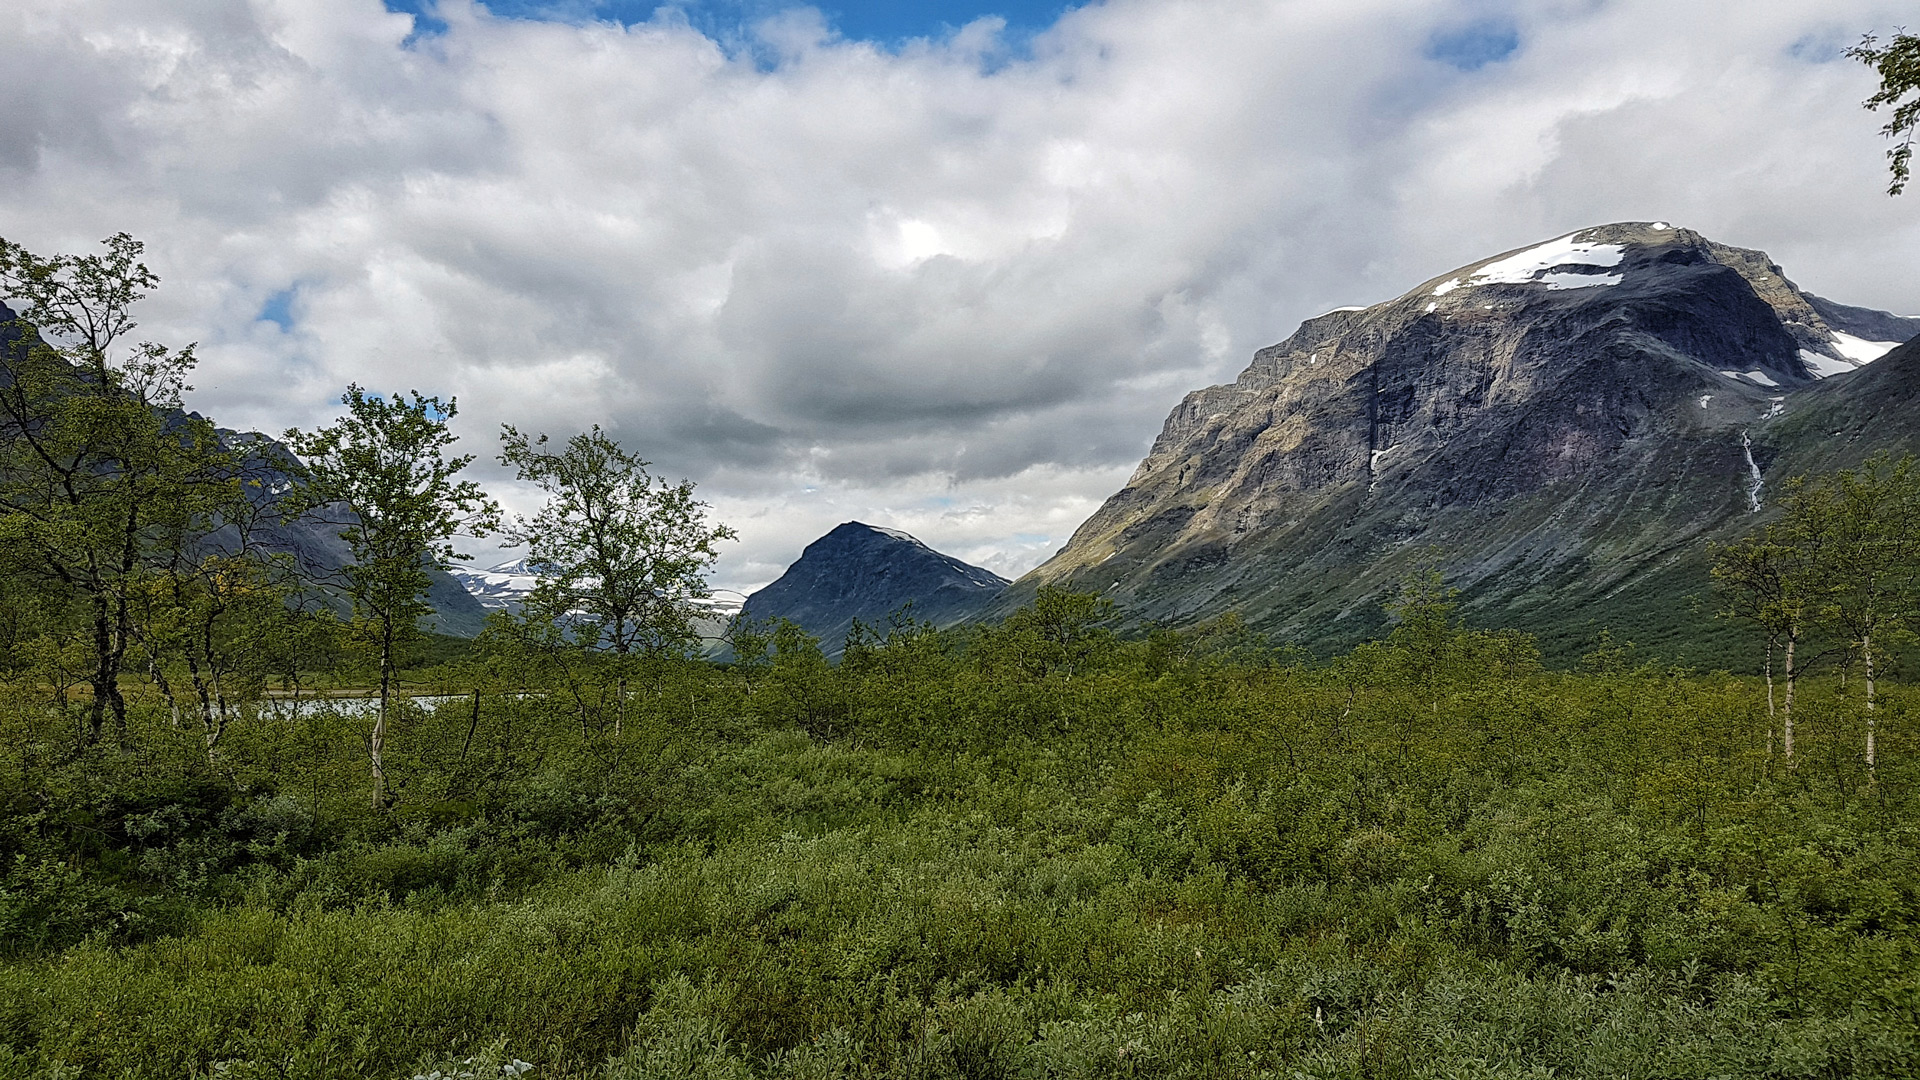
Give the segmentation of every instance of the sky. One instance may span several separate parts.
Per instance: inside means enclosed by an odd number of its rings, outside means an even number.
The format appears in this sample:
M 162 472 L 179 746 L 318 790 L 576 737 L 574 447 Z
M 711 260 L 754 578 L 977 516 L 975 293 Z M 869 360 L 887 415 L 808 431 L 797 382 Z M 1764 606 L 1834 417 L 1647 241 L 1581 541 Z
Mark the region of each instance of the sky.
M 824 21 L 845 39 L 871 42 L 894 49 L 915 38 L 943 38 L 984 16 L 1002 19 L 1001 34 L 1019 43 L 1051 25 L 1070 5 L 1049 0 L 1026 0 L 1016 3 L 982 3 L 977 0 L 930 0 L 916 3 L 897 0 L 848 0 L 812 5 Z M 498 0 L 487 5 L 490 12 L 501 17 L 580 23 L 598 21 L 630 25 L 653 20 L 661 5 L 651 0 Z M 692 25 L 713 38 L 735 46 L 752 44 L 752 25 L 794 6 L 777 0 L 704 0 L 679 6 L 679 12 Z M 385 0 L 386 9 L 416 15 L 416 31 L 439 32 L 447 24 L 435 16 L 435 0 Z
M 199 347 L 191 406 L 229 426 L 273 432 L 328 423 L 348 382 L 457 398 L 454 425 L 481 481 L 521 513 L 537 503 L 492 460 L 501 423 L 563 436 L 599 423 L 671 480 L 687 478 L 739 534 L 715 569 L 716 586 L 745 592 L 776 577 L 807 543 L 847 519 L 897 528 L 1011 578 L 1039 564 L 1126 479 L 1185 392 L 1233 378 L 1254 353 L 1325 309 L 1382 301 L 1465 263 L 1605 221 L 1668 220 L 1772 255 L 1802 287 L 1845 302 L 1920 313 L 1920 195 L 1889 199 L 1871 73 L 1841 54 L 1863 34 L 1910 23 L 1911 4 L 1857 0 L 1109 0 L 1078 5 L 957 0 L 912 4 L 707 0 L 675 6 L 608 0 L 12 0 L 7 64 L 0 66 L 0 235 L 40 252 L 82 251 L 116 230 L 140 237 L 163 284 L 139 309 L 142 337 Z M 466 545 L 482 563 L 512 557 L 479 540 Z

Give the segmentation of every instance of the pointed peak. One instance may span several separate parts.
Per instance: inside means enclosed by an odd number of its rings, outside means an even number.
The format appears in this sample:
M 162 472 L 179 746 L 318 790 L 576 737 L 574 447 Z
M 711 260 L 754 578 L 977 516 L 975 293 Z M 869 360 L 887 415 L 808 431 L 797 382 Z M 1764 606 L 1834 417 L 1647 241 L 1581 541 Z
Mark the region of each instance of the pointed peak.
M 849 521 L 837 526 L 824 535 L 822 539 L 832 538 L 841 541 L 847 541 L 872 536 L 877 536 L 922 547 L 928 546 L 921 540 L 903 531 L 858 521 Z

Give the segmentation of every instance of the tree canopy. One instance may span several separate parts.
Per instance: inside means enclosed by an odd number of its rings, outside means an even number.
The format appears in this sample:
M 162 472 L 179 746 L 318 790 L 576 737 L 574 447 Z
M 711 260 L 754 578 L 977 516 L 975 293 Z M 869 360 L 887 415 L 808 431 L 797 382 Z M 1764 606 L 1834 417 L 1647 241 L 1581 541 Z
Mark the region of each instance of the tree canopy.
M 447 423 L 457 412 L 456 402 L 419 394 L 371 395 L 356 383 L 341 396 L 348 415 L 313 433 L 289 429 L 285 440 L 305 461 L 297 489 L 301 511 L 332 521 L 356 560 L 344 570 L 344 587 L 352 602 L 356 629 L 378 658 L 379 708 L 369 740 L 375 806 L 383 805 L 388 794 L 383 756 L 398 646 L 416 634 L 418 621 L 433 611 L 424 599 L 432 583 L 431 571 L 448 569 L 460 556 L 453 543 L 455 535 L 484 536 L 499 524 L 500 509 L 473 480 L 456 479 L 473 455 L 448 456 L 447 449 L 456 439 Z
M 1900 195 L 1908 182 L 1916 124 L 1920 124 L 1920 37 L 1901 30 L 1883 45 L 1876 35 L 1867 35 L 1858 46 L 1848 50 L 1848 55 L 1874 68 L 1880 79 L 1880 88 L 1863 103 L 1868 110 L 1890 109 L 1891 113 L 1881 133 L 1895 143 L 1887 152 L 1890 174 L 1889 195 Z

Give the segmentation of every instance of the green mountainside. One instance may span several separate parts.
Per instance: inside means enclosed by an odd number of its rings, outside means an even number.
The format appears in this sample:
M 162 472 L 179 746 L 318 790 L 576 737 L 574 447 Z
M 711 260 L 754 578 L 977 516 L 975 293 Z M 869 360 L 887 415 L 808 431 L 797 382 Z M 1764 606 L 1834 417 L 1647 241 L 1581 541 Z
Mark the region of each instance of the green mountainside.
M 1712 618 L 1706 544 L 1739 536 L 1769 518 L 1769 495 L 1792 473 L 1851 465 L 1877 450 L 1917 447 L 1912 399 L 1920 390 L 1920 361 L 1908 347 L 1867 363 L 1920 330 L 1920 321 L 1834 303 L 1801 291 L 1763 253 L 1728 247 L 1660 222 L 1597 227 L 1464 267 L 1381 304 L 1311 318 L 1289 340 L 1260 351 L 1237 382 L 1188 394 L 1128 484 L 1083 525 L 1056 556 L 1014 584 L 985 615 L 997 619 L 1049 583 L 1103 593 L 1130 616 L 1180 626 L 1232 611 L 1266 633 L 1324 652 L 1347 648 L 1381 630 L 1381 603 L 1417 565 L 1432 564 L 1463 591 L 1463 611 L 1475 624 L 1534 632 L 1551 662 L 1582 654 L 1604 627 L 1668 658 L 1704 665 L 1747 664 L 1740 630 Z

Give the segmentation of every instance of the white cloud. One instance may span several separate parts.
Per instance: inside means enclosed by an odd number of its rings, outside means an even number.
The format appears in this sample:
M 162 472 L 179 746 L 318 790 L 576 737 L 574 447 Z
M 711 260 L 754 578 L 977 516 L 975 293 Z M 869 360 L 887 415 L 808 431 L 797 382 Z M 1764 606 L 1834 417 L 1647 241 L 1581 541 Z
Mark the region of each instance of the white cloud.
M 1591 1 L 1358 0 L 1349 4 L 1114 0 L 1073 11 L 1016 57 L 990 19 L 896 53 L 836 38 L 805 10 L 764 23 L 751 50 L 720 46 L 670 11 L 634 27 L 497 19 L 470 2 L 443 2 L 446 34 L 409 38 L 413 23 L 370 0 L 18 0 L 8 64 L 0 73 L 0 234 L 42 250 L 74 250 L 123 227 L 144 238 L 166 284 L 143 314 L 154 337 L 203 342 L 197 406 L 226 422 L 274 429 L 321 420 L 346 381 L 457 395 L 477 453 L 501 420 L 562 434 L 599 421 L 673 476 L 691 475 L 744 537 L 721 579 L 755 585 L 839 519 L 891 525 L 1008 574 L 1037 563 L 1126 476 L 1183 390 L 1231 377 L 1251 353 L 1327 307 L 1379 300 L 1466 262 L 1607 220 L 1662 218 L 1773 253 L 1802 284 L 1841 300 L 1912 311 L 1919 250 L 1910 203 L 1886 200 L 1876 118 L 1858 109 L 1871 78 L 1836 49 L 1902 14 L 1891 2 Z M 1464 27 L 1497 42 L 1512 25 L 1513 54 L 1464 72 L 1427 54 Z M 286 293 L 289 328 L 260 319 L 263 304 Z

